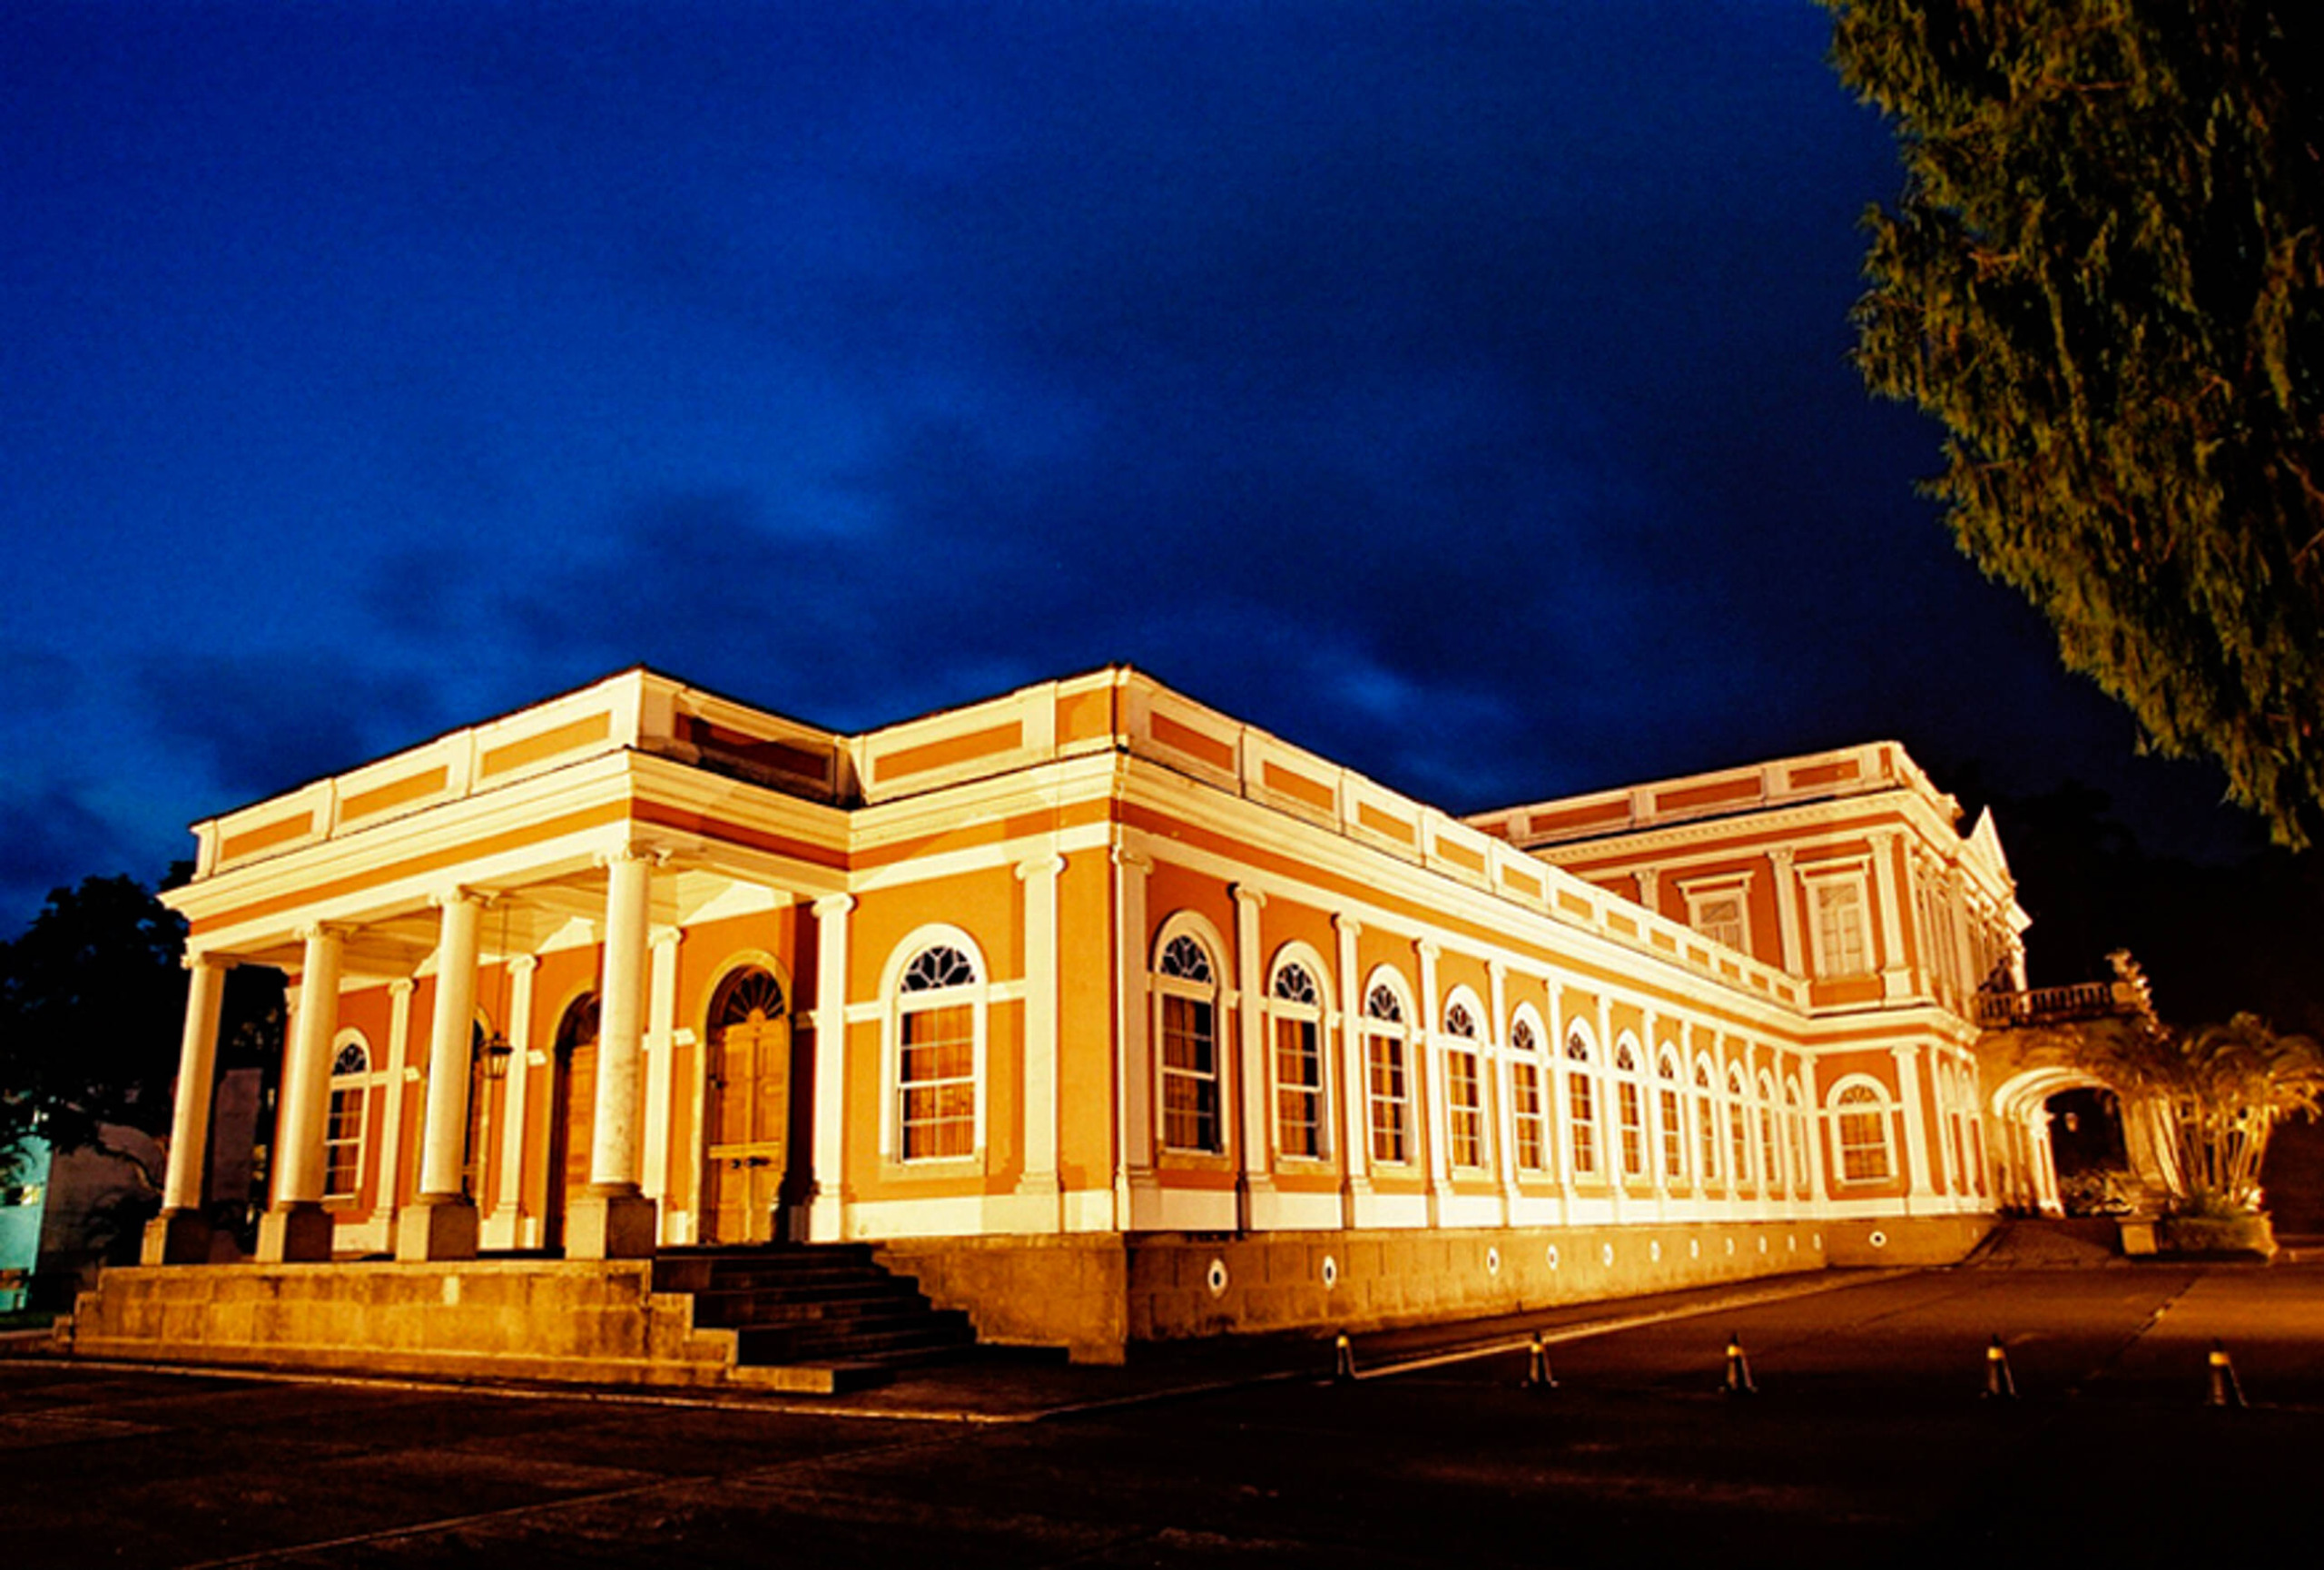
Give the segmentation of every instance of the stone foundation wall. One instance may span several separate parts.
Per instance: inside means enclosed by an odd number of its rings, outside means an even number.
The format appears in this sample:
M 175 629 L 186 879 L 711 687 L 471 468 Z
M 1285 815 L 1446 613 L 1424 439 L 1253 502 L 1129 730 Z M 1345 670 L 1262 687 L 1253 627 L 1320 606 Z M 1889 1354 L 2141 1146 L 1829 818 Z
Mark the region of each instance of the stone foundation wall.
M 1868 1221 L 1802 1220 L 1456 1230 L 1334 1230 L 1256 1236 L 1176 1234 L 1042 1239 L 902 1239 L 881 1245 L 881 1262 L 917 1281 L 936 1305 L 967 1311 L 986 1342 L 1065 1347 L 1077 1361 L 1120 1361 L 1130 1343 L 1237 1333 L 1371 1328 L 1626 1297 L 1842 1265 L 1947 1264 L 1965 1255 L 1991 1226 L 1990 1217 L 1963 1216 Z
M 726 1331 L 693 1329 L 689 1298 L 652 1293 L 645 1261 L 397 1263 L 369 1261 L 359 1264 L 178 1266 L 107 1269 L 95 1290 L 79 1298 L 69 1338 L 75 1355 L 150 1360 L 356 1368 L 372 1371 L 660 1385 L 725 1383 L 733 1369 L 733 1336 Z

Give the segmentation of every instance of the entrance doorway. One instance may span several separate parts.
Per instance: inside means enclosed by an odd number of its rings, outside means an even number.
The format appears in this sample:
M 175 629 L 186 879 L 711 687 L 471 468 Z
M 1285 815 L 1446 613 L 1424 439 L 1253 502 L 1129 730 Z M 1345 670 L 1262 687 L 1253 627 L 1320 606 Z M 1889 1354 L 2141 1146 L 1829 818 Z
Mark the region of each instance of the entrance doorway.
M 545 1200 L 544 1246 L 552 1249 L 563 1248 L 565 1221 L 569 1200 L 586 1189 L 589 1180 L 599 1033 L 599 1002 L 593 992 L 569 1004 L 558 1024 L 554 1052 L 554 1086 L 549 1114 L 549 1145 Z
M 783 987 L 772 973 L 753 967 L 727 977 L 713 999 L 705 1062 L 704 1241 L 734 1244 L 767 1243 L 783 1238 L 779 1205 L 788 1161 L 792 1030 Z

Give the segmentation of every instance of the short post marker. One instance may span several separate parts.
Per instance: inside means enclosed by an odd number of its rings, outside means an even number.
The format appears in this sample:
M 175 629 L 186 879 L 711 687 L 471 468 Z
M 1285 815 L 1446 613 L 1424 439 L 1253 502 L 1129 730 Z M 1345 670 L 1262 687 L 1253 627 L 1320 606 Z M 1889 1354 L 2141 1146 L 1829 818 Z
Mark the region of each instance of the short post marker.
M 2217 1407 L 2244 1407 L 2247 1404 L 2230 1359 L 2221 1342 L 2215 1339 L 2209 1356 L 2209 1387 L 2207 1405 Z
M 1356 1377 L 1352 1341 L 1348 1334 L 1343 1329 L 1335 1337 L 1334 1379 L 1335 1383 L 1353 1383 Z
M 1985 1353 L 1985 1383 L 1983 1397 L 1987 1399 L 2015 1399 L 2017 1393 L 2004 1348 L 2000 1337 L 1996 1334 L 1992 1337 Z
M 1738 1335 L 1731 1333 L 1726 1347 L 1726 1393 L 1729 1395 L 1758 1394 L 1757 1388 Z
M 1523 1383 L 1526 1388 L 1537 1390 L 1556 1388 L 1557 1383 L 1552 1375 L 1543 1338 L 1538 1331 L 1531 1336 L 1527 1375 Z

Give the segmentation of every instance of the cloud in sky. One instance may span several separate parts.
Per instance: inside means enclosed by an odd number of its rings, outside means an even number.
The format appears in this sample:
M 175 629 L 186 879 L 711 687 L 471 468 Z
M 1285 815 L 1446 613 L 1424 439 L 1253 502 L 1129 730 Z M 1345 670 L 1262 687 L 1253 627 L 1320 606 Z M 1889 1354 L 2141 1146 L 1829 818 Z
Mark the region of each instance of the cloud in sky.
M 1936 464 L 1929 430 L 1866 399 L 1845 361 L 1864 207 L 1898 182 L 1885 132 L 1831 80 L 1817 8 L 1731 0 L 1563 5 L 833 6 L 686 0 L 650 7 L 512 8 L 416 0 L 354 12 L 200 5 L 133 11 L 18 0 L 0 18 L 0 469 L 7 636 L 57 676 L 19 676 L 8 810 L 42 816 L 27 865 L 172 844 L 183 821 L 641 660 L 810 720 L 857 728 L 1076 668 L 1126 659 L 1290 739 L 1460 809 L 1883 735 L 2022 769 L 2117 767 L 2126 728 L 2056 672 L 2038 627 L 1955 558 L 1909 482 Z

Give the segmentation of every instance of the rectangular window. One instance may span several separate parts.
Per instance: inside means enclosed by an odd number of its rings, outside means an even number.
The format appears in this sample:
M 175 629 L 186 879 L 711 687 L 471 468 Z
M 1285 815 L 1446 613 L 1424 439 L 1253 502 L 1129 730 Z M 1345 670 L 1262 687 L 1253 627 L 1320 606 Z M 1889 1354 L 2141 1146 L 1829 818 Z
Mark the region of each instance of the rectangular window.
M 1375 1033 L 1365 1038 L 1370 1091 L 1371 1155 L 1375 1161 L 1399 1163 L 1408 1161 L 1408 1097 L 1403 1041 L 1397 1037 Z
M 1622 1153 L 1622 1166 L 1625 1175 L 1630 1178 L 1643 1177 L 1646 1172 L 1646 1136 L 1644 1124 L 1642 1094 L 1639 1086 L 1626 1080 L 1618 1083 L 1618 1099 Z
M 350 1198 L 357 1193 L 360 1177 L 361 1151 L 368 1098 L 368 1087 L 359 1084 L 330 1091 L 325 1145 L 325 1198 Z
M 960 1157 L 973 1154 L 976 1109 L 973 1011 L 969 1003 L 908 1011 L 901 1016 L 901 1155 L 906 1160 Z
M 1275 1022 L 1278 1146 L 1283 1155 L 1313 1159 L 1323 1156 L 1323 1068 L 1318 1022 L 1304 1018 L 1279 1018 Z
M 1730 1179 L 1733 1185 L 1738 1187 L 1745 1185 L 1749 1180 L 1749 1140 L 1745 1109 L 1741 1100 L 1730 1100 L 1728 1120 L 1730 1159 Z
M 1451 1161 L 1456 1166 L 1473 1169 L 1483 1166 L 1482 1111 L 1477 1053 L 1462 1050 L 1453 1050 L 1447 1052 L 1448 1127 Z
M 1890 1177 L 1886 1109 L 1876 1104 L 1868 1107 L 1843 1109 L 1837 1119 L 1837 1140 L 1840 1150 L 1842 1180 L 1848 1182 L 1874 1182 L 1886 1180 Z
M 1516 1159 L 1520 1170 L 1539 1171 L 1545 1168 L 1545 1143 L 1538 1065 L 1521 1061 L 1512 1065 Z
M 1811 886 L 1815 920 L 1817 973 L 1827 977 L 1860 974 L 1869 970 L 1862 884 L 1849 878 L 1830 878 L 1813 881 Z
M 1694 926 L 1705 938 L 1739 951 L 1746 947 L 1747 939 L 1742 893 L 1738 890 L 1699 896 L 1694 902 Z
M 1662 1121 L 1661 1135 L 1664 1173 L 1667 1180 L 1677 1180 L 1682 1177 L 1684 1158 L 1684 1132 L 1680 1097 L 1677 1090 L 1666 1086 L 1659 1091 L 1659 1110 Z
M 1594 1108 L 1592 1086 L 1586 1069 L 1578 1068 L 1569 1076 L 1569 1118 L 1572 1148 L 1572 1170 L 1577 1177 L 1593 1177 L 1598 1168 L 1594 1140 Z
M 1173 1150 L 1215 1153 L 1223 1151 L 1214 1003 L 1207 999 L 1166 993 L 1161 996 L 1164 1143 Z

